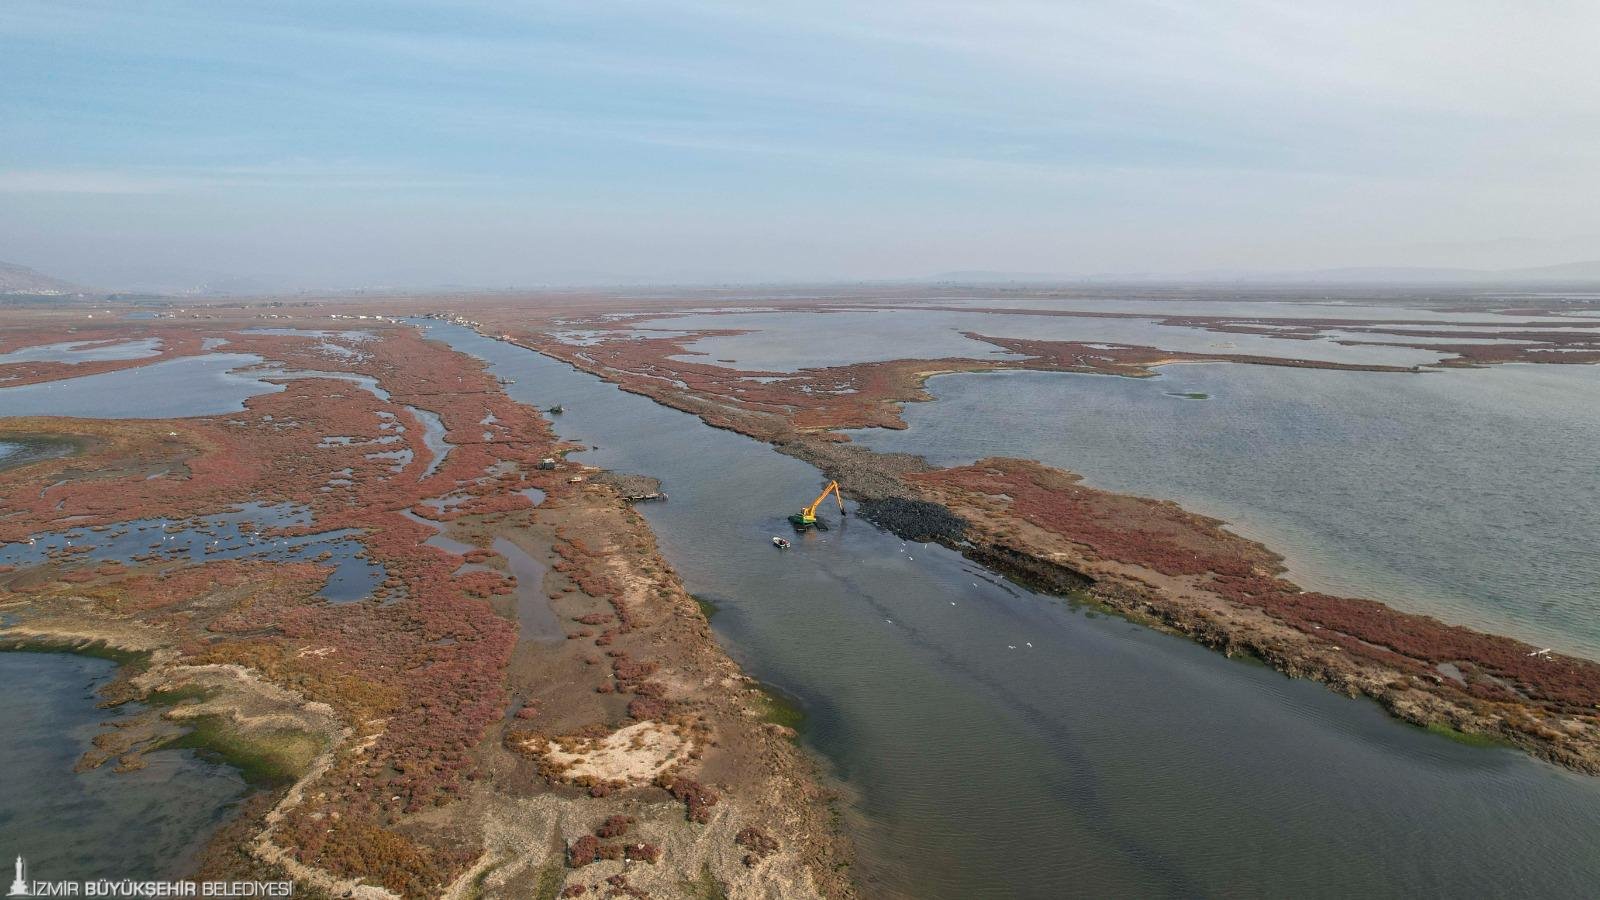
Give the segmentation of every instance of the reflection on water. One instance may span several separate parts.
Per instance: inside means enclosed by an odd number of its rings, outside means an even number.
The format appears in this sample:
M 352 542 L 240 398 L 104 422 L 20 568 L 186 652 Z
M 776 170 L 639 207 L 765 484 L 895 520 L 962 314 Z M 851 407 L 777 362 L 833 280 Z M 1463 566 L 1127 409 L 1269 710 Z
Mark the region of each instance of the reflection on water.
M 487 360 L 515 399 L 545 407 L 559 400 L 567 412 L 554 423 L 563 438 L 599 446 L 584 461 L 662 478 L 673 502 L 640 507 L 690 591 L 716 601 L 718 636 L 750 673 L 796 696 L 809 716 L 806 738 L 860 797 L 849 820 L 863 853 L 856 870 L 870 895 L 927 898 L 1055 898 L 1067 896 L 1391 897 L 1465 895 L 1586 896 L 1600 879 L 1600 785 L 1509 751 L 1466 747 L 1396 722 L 1373 705 L 1222 657 L 1197 645 L 1010 586 L 939 546 L 907 545 L 857 519 L 824 534 L 806 534 L 786 554 L 773 551 L 769 536 L 789 533 L 783 517 L 823 483 L 816 469 L 527 351 L 448 325 L 429 323 L 428 333 Z
M 187 356 L 116 371 L 0 389 L 0 416 L 59 416 L 118 419 L 153 419 L 208 415 L 241 411 L 246 398 L 284 390 L 283 386 L 233 371 L 259 364 L 263 359 L 253 354 L 209 353 L 195 356 Z
M 423 438 L 424 444 L 430 453 L 429 464 L 419 478 L 426 478 L 432 475 L 444 461 L 452 446 L 446 439 L 446 429 L 440 416 L 435 412 L 408 405 L 407 410 L 423 424 L 424 430 Z
M 29 541 L 0 545 L 0 565 L 31 566 L 53 559 L 99 562 L 108 560 L 131 564 L 146 560 L 180 560 L 198 564 L 220 560 L 311 561 L 333 569 L 320 594 L 332 602 L 349 602 L 367 597 L 387 576 L 383 566 L 368 559 L 358 529 L 342 529 L 305 535 L 285 536 L 270 534 L 271 529 L 311 525 L 311 511 L 297 505 L 246 503 L 231 511 L 180 522 L 167 519 L 130 520 L 99 529 L 75 528 L 36 534 Z
M 80 774 L 72 770 L 103 722 L 133 713 L 137 705 L 113 712 L 97 708 L 96 689 L 111 678 L 115 665 L 105 660 L 56 653 L 0 652 L 0 759 L 6 761 L 0 799 L 0 847 L 8 866 L 13 855 L 24 855 L 33 878 L 44 880 L 104 878 L 168 878 L 186 874 L 212 829 L 227 815 L 232 801 L 244 793 L 244 782 L 233 769 L 197 759 L 191 751 L 163 751 L 147 755 L 145 769 L 119 774 L 112 771 L 114 764 Z
M 499 537 L 493 544 L 493 549 L 506 559 L 511 573 L 517 580 L 515 595 L 521 640 L 564 641 L 567 637 L 565 629 L 556 615 L 542 586 L 547 567 L 509 540 Z
M 852 437 L 873 449 L 918 453 L 941 465 L 962 464 L 987 455 L 1022 456 L 1081 473 L 1097 487 L 1170 499 L 1219 518 L 1287 555 L 1294 576 L 1306 586 L 1382 600 L 1600 659 L 1600 556 L 1593 547 L 1600 530 L 1600 367 L 1515 365 L 1414 376 L 1203 364 L 1166 367 L 1156 380 L 1027 372 L 940 376 L 927 384 L 936 402 L 906 405 L 907 431 L 865 430 Z M 1207 394 L 1205 402 L 1180 402 L 1172 393 Z
M 80 445 L 74 440 L 46 435 L 11 435 L 8 440 L 0 441 L 0 472 L 44 460 L 68 456 L 78 451 Z
M 684 329 L 752 329 L 748 334 L 706 337 L 689 345 L 690 350 L 707 354 L 682 359 L 750 370 L 794 371 L 800 368 L 908 358 L 940 358 L 1015 359 L 992 344 L 963 337 L 962 332 L 1001 337 L 1140 345 L 1187 352 L 1282 357 L 1364 364 L 1409 366 L 1433 363 L 1442 357 L 1438 353 L 1401 347 L 1345 347 L 1326 340 L 1294 340 L 1247 334 L 1216 334 L 1199 328 L 1163 325 L 1144 319 L 1033 316 L 913 310 L 869 310 L 822 313 L 783 312 L 685 316 L 642 323 Z
M 85 340 L 27 347 L 0 354 L 0 365 L 27 362 L 56 362 L 75 364 L 97 361 L 118 361 L 146 358 L 160 354 L 162 342 L 159 337 L 117 341 Z

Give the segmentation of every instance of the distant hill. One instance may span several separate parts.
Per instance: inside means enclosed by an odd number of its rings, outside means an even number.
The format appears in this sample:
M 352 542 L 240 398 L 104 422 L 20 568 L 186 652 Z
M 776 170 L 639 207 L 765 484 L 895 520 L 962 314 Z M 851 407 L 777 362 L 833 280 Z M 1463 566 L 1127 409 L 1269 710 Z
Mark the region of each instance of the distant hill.
M 1499 269 L 1479 269 L 1456 267 L 1352 267 L 1291 271 L 1210 271 L 1162 274 L 1133 272 L 1100 273 L 1079 275 L 991 271 L 948 272 L 920 279 L 924 281 L 987 284 L 1017 283 L 1022 284 L 1133 282 L 1179 282 L 1325 284 L 1436 284 L 1479 285 L 1600 282 L 1600 259 L 1547 266 Z
M 1600 281 L 1600 259 L 1557 265 L 1509 270 L 1503 274 L 1510 276 L 1515 280 L 1525 279 L 1532 280 L 1595 281 Z
M 1600 281 L 1600 259 L 1549 266 L 1502 269 L 1482 269 L 1435 267 L 1357 267 L 1286 273 L 1275 277 L 1285 281 L 1304 282 L 1330 282 L 1438 284 L 1503 284 Z M 1274 275 L 1268 273 L 1252 276 L 1246 280 L 1274 280 Z
M 27 267 L 0 261 L 0 294 L 53 295 L 72 295 L 85 293 L 86 289 L 81 286 L 43 274 Z

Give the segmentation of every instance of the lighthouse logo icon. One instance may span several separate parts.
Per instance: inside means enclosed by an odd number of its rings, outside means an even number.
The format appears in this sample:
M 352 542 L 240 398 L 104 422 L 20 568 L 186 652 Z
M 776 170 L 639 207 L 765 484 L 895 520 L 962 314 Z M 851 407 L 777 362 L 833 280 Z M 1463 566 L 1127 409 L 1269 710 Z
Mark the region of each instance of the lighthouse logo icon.
M 19 854 L 15 861 L 15 876 L 6 897 L 28 897 L 32 896 L 26 877 L 26 862 Z

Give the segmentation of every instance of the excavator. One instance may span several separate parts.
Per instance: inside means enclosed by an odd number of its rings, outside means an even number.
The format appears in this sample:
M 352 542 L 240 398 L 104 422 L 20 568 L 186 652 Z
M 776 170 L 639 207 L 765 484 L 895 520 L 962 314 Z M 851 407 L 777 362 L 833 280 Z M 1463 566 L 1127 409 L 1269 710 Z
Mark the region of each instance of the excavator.
M 845 515 L 845 509 L 837 481 L 831 481 L 819 496 L 809 505 L 800 512 L 789 516 L 788 520 L 795 530 L 802 532 L 812 528 L 823 530 L 829 529 L 826 522 L 818 519 L 815 514 L 818 508 L 831 493 L 838 504 L 841 516 Z

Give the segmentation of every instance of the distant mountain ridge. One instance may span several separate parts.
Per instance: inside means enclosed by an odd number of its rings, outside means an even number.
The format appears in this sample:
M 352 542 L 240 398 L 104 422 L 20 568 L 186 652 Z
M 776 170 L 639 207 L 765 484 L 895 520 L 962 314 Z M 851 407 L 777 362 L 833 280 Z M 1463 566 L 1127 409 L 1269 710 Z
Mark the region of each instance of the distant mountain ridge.
M 1409 284 L 1498 284 L 1600 282 L 1600 259 L 1545 266 L 1497 269 L 1477 269 L 1458 267 L 1395 266 L 1389 267 L 1348 267 L 1293 271 L 1205 271 L 1174 274 L 1141 272 L 1105 273 L 1077 275 L 990 271 L 961 271 L 942 273 L 917 280 L 972 283 L 1133 282 L 1149 281 L 1158 282 L 1188 281 L 1217 282 Z
M 49 276 L 27 267 L 10 263 L 0 262 L 0 294 L 27 294 L 40 295 L 61 294 L 65 295 L 85 293 L 85 288 L 67 281 Z

